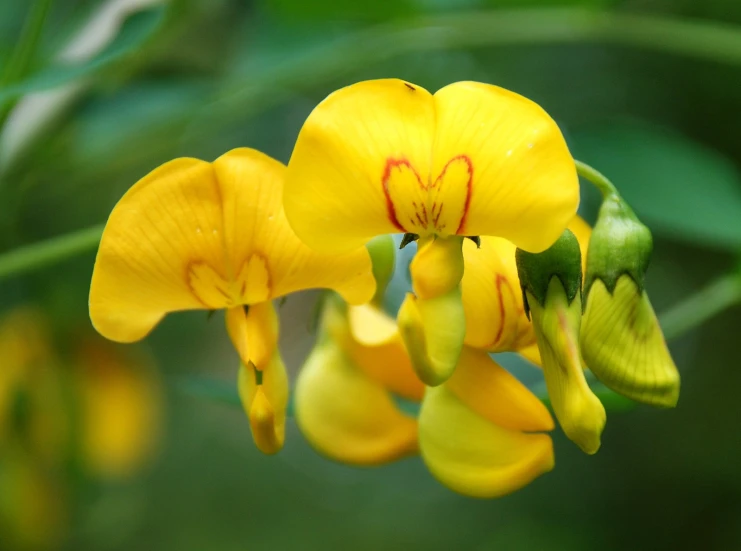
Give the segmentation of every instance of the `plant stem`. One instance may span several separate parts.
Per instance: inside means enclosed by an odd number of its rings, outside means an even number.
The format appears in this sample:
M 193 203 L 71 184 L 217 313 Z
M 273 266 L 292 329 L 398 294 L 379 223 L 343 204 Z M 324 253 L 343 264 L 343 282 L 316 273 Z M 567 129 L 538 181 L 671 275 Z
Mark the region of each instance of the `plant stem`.
M 604 199 L 611 195 L 620 196 L 616 188 L 608 178 L 592 167 L 581 161 L 575 160 L 578 175 L 590 182 L 599 189 Z
M 724 310 L 741 302 L 741 276 L 735 273 L 731 273 L 720 277 L 698 291 L 676 304 L 660 316 L 661 325 L 666 339 L 672 339 L 678 337 L 701 324 Z
M 0 255 L 0 280 L 44 267 L 84 253 L 93 249 L 98 245 L 105 225 L 99 225 L 80 230 L 43 241 L 21 247 Z

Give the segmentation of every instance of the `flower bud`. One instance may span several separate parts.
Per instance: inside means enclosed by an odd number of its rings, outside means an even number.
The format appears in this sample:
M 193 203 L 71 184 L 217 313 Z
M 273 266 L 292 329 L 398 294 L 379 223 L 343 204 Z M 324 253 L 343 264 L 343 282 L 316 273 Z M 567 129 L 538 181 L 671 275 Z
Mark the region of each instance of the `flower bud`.
M 577 239 L 570 230 L 566 230 L 553 246 L 542 253 L 532 254 L 518 249 L 516 255 L 519 276 L 527 309 L 532 320 L 541 357 L 546 385 L 555 414 L 565 434 L 585 452 L 592 455 L 600 448 L 600 437 L 606 421 L 606 413 L 601 403 L 591 390 L 585 378 L 579 348 L 579 337 L 581 318 L 581 255 Z
M 583 320 L 581 332 L 581 349 L 585 362 L 597 377 L 609 388 L 631 399 L 659 407 L 674 407 L 678 399 L 680 378 L 666 345 L 656 316 L 644 288 L 644 280 L 652 249 L 652 238 L 649 230 L 640 222 L 627 204 L 614 192 L 606 197 L 600 210 L 598 221 L 593 231 L 588 251 Z

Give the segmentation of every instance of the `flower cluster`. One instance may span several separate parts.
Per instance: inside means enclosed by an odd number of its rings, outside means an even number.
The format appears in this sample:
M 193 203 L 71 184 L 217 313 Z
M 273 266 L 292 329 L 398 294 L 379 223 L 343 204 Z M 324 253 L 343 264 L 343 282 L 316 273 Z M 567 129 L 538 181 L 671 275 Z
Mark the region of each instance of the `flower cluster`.
M 134 185 L 113 209 L 101 241 L 91 284 L 90 313 L 94 326 L 104 336 L 123 343 L 141 340 L 170 312 L 195 309 L 226 310 L 226 328 L 239 357 L 239 391 L 257 447 L 265 453 L 276 453 L 284 444 L 289 379 L 277 345 L 279 324 L 272 300 L 309 288 L 333 290 L 324 303 L 318 342 L 298 376 L 294 393 L 296 420 L 309 442 L 329 457 L 351 464 L 378 464 L 419 452 L 433 475 L 450 488 L 471 496 L 494 497 L 514 491 L 554 466 L 550 431 L 555 427 L 549 411 L 531 391 L 492 359 L 490 353 L 514 351 L 542 365 L 553 409 L 565 433 L 589 454 L 598 449 L 606 412 L 586 383 L 585 365 L 609 387 L 633 399 L 663 406 L 676 404 L 679 380 L 642 284 L 650 250 L 650 235 L 616 192 L 607 194 L 594 231 L 576 215 L 579 199 L 577 166 L 556 123 L 535 103 L 512 92 L 486 84 L 460 81 L 433 93 L 399 79 L 361 82 L 334 92 L 313 110 L 300 131 L 288 167 L 252 149 L 234 149 L 211 163 L 186 157 L 165 163 Z M 409 267 L 412 286 L 394 320 L 381 306 L 395 258 L 389 234 L 403 233 L 402 246 L 416 240 L 417 251 Z M 399 400 L 420 402 L 418 417 L 405 411 Z

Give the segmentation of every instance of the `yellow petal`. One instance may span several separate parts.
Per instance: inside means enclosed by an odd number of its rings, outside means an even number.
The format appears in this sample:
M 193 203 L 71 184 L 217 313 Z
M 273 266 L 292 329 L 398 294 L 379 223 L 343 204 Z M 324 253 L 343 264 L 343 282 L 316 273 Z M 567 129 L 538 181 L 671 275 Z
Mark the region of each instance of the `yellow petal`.
M 79 355 L 76 385 L 80 393 L 81 420 L 82 424 L 80 435 L 84 462 L 90 472 L 109 477 L 124 477 L 133 474 L 151 457 L 158 440 L 162 409 L 161 387 L 155 370 L 146 357 L 131 355 L 131 350 L 124 351 L 109 343 L 96 341 L 86 343 Z
M 582 323 L 581 338 L 582 352 L 587 365 L 603 383 L 612 389 L 634 400 L 659 407 L 674 407 L 679 399 L 680 376 L 666 346 L 657 318 L 645 292 L 639 292 L 635 283 L 628 275 L 619 277 L 613 295 L 609 293 L 602 280 L 596 280 L 591 287 Z
M 394 319 L 390 317 L 379 308 L 370 304 L 354 306 L 348 307 L 348 321 L 352 336 L 360 345 L 371 347 L 382 345 L 394 339 L 398 334 L 398 330 Z
M 440 89 L 434 96 L 436 123 L 431 180 L 445 171 L 452 159 L 465 159 L 472 177 L 459 170 L 451 187 L 468 190 L 459 227 L 452 232 L 461 235 L 492 235 L 506 238 L 527 251 L 538 252 L 548 248 L 561 234 L 575 214 L 579 203 L 579 184 L 574 163 L 558 126 L 539 105 L 515 93 L 492 85 L 473 82 L 458 82 Z
M 515 350 L 534 342 L 535 337 L 532 326 L 525 313 L 515 259 L 515 246 L 510 242 L 502 238 L 492 237 L 482 237 L 480 249 L 470 240 L 464 241 L 463 250 L 465 269 L 461 284 L 466 323 L 466 345 L 495 352 Z
M 249 274 L 258 271 L 260 267 L 244 269 L 243 264 L 255 256 L 264 259 L 269 277 L 269 298 L 275 298 L 298 291 L 314 288 L 334 289 L 350 304 L 360 304 L 370 301 L 375 291 L 370 255 L 363 246 L 344 254 L 320 254 L 305 245 L 296 235 L 288 224 L 282 204 L 286 168 L 282 164 L 255 150 L 240 148 L 229 152 L 214 161 L 214 169 L 219 178 L 223 194 L 227 249 L 231 252 L 232 263 L 246 273 L 246 278 L 238 278 L 239 289 L 246 283 L 248 288 L 255 283 L 249 279 Z M 245 303 L 260 302 L 245 299 Z
M 296 419 L 304 435 L 317 450 L 335 460 L 345 463 L 360 465 L 375 465 L 395 460 L 417 451 L 417 421 L 400 411 L 382 385 L 366 376 L 330 337 L 313 350 L 299 374 L 294 393 Z
M 516 94 L 490 85 L 466 82 L 449 85 L 431 96 L 426 90 L 406 82 L 391 79 L 357 83 L 333 93 L 312 112 L 302 128 L 289 165 L 285 199 L 286 212 L 297 234 L 315 249 L 329 251 L 351 250 L 375 235 L 393 232 L 410 232 L 422 236 L 495 235 L 507 238 L 526 250 L 541 251 L 554 242 L 575 214 L 579 199 L 578 182 L 574 162 L 555 123 L 538 105 Z
M 580 248 L 582 263 L 582 272 L 586 272 L 586 265 L 589 242 L 591 237 L 592 229 L 590 225 L 579 216 L 577 215 L 569 222 L 568 229 L 572 231 L 577 239 Z
M 519 354 L 532 363 L 539 367 L 542 367 L 542 361 L 538 347 L 537 343 L 534 343 L 518 350 Z
M 541 306 L 532 294 L 528 293 L 528 300 L 537 337 L 538 348 L 542 359 L 545 381 L 554 411 L 565 434 L 588 454 L 595 454 L 600 446 L 600 439 L 606 420 L 606 415 L 603 405 L 590 389 L 584 375 L 578 341 L 581 316 L 581 303 L 578 296 L 569 304 L 563 287 L 559 279 L 554 277 L 549 284 L 545 307 Z
M 406 297 L 397 315 L 399 330 L 417 375 L 426 385 L 435 386 L 441 384 L 451 376 L 458 362 L 463 344 L 465 333 L 465 318 L 459 289 L 456 288 L 448 294 L 429 299 L 419 299 L 409 292 Z
M 223 281 L 225 262 L 222 240 L 222 203 L 217 181 L 210 164 L 196 159 L 182 158 L 166 163 L 143 178 L 126 193 L 111 213 L 100 244 L 91 283 L 90 312 L 93 325 L 103 335 L 115 341 L 130 342 L 143 338 L 167 312 L 178 310 L 225 307 L 228 290 L 218 286 L 219 281 L 200 284 L 204 277 L 212 276 L 215 270 L 222 270 L 217 276 Z M 203 285 L 210 293 L 196 294 L 193 285 Z M 210 272 L 198 273 L 202 266 L 212 267 Z
M 420 451 L 426 464 L 433 475 L 442 483 L 451 489 L 465 495 L 482 498 L 499 497 L 520 489 L 542 474 L 551 470 L 554 464 L 553 448 L 550 437 L 545 434 L 529 434 L 501 427 L 480 416 L 464 404 L 447 386 L 428 388 L 420 413 L 419 422 Z
M 288 402 L 288 377 L 279 351 L 276 349 L 267 367 L 263 370 L 259 371 L 252 365 L 241 364 L 238 379 L 238 388 L 243 407 L 249 419 L 254 442 L 260 451 L 266 454 L 274 454 L 281 450 L 285 439 L 285 430 L 286 410 Z
M 284 201 L 287 216 L 297 234 L 309 245 L 317 250 L 332 251 L 352 250 L 376 235 L 404 231 L 405 224 L 417 223 L 417 204 L 421 215 L 433 141 L 434 113 L 432 96 L 425 89 L 394 79 L 361 82 L 341 89 L 329 96 L 313 110 L 302 127 L 289 164 Z
M 226 308 L 263 301 L 310 287 L 336 289 L 348 302 L 359 303 L 370 301 L 375 289 L 368 252 L 363 248 L 335 256 L 317 254 L 301 242 L 288 226 L 281 204 L 285 166 L 257 151 L 244 148 L 231 151 L 212 163 L 191 159 L 176 159 L 158 168 L 134 185 L 118 203 L 109 217 L 98 252 L 91 285 L 90 312 L 93 324 L 100 333 L 113 340 L 129 342 L 141 339 L 169 312 L 178 310 Z
M 503 428 L 528 432 L 553 431 L 554 425 L 550 413 L 540 400 L 525 386 L 506 370 L 497 364 L 485 351 L 464 347 L 461 356 L 459 365 L 445 386 L 468 407 L 480 416 Z
M 369 377 L 391 392 L 409 400 L 420 401 L 424 393 L 424 385 L 415 373 L 395 321 L 376 307 L 368 305 L 349 307 L 346 316 L 338 311 L 337 307 L 328 305 L 323 320 L 323 326 L 349 357 L 353 363 Z

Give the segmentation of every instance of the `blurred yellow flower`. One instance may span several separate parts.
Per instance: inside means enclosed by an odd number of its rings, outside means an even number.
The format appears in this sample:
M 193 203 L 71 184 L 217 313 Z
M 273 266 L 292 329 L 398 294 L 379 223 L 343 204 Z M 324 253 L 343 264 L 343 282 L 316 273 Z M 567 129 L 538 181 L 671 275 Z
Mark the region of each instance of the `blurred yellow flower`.
M 155 368 L 145 355 L 123 350 L 119 347 L 96 338 L 89 339 L 80 346 L 75 367 L 75 390 L 78 396 L 78 408 L 81 423 L 80 454 L 85 468 L 91 475 L 109 478 L 116 478 L 129 476 L 137 471 L 151 458 L 159 440 L 162 412 L 162 388 Z
M 111 213 L 99 248 L 90 288 L 90 314 L 94 327 L 105 337 L 122 343 L 143 339 L 169 311 L 201 309 L 226 309 L 227 331 L 240 357 L 239 389 L 256 444 L 264 453 L 275 453 L 283 446 L 288 389 L 287 374 L 277 347 L 278 321 L 271 300 L 309 287 L 335 289 L 350 303 L 365 303 L 373 296 L 375 284 L 367 251 L 361 246 L 343 254 L 320 254 L 307 247 L 295 235 L 286 221 L 281 203 L 285 166 L 257 151 L 244 148 L 230 151 L 211 163 L 191 158 L 180 158 L 164 164 L 139 181 L 122 198 Z
M 29 306 L 14 309 L 0 320 L 0 456 L 0 540 L 12 549 L 53 549 L 64 537 L 73 483 L 69 478 L 71 465 L 82 467 L 78 472 L 91 479 L 128 477 L 143 467 L 155 449 L 162 406 L 161 389 L 150 361 L 141 353 L 135 355 L 93 334 L 78 333 L 65 327 L 68 343 L 65 351 L 55 347 L 51 321 L 40 311 Z
M 538 105 L 510 91 L 476 82 L 458 82 L 433 93 L 398 79 L 360 82 L 334 92 L 314 109 L 301 129 L 288 169 L 284 199 L 287 218 L 299 237 L 314 249 L 337 253 L 354 249 L 376 235 L 403 232 L 420 240 L 417 256 L 411 267 L 413 290 L 399 312 L 400 331 L 409 348 L 413 364 L 421 379 L 432 386 L 442 383 L 453 373 L 465 336 L 465 319 L 459 286 L 463 273 L 461 246 L 464 236 L 490 235 L 506 238 L 518 247 L 535 252 L 544 250 L 557 238 L 575 214 L 579 199 L 578 181 L 573 160 L 557 125 Z

